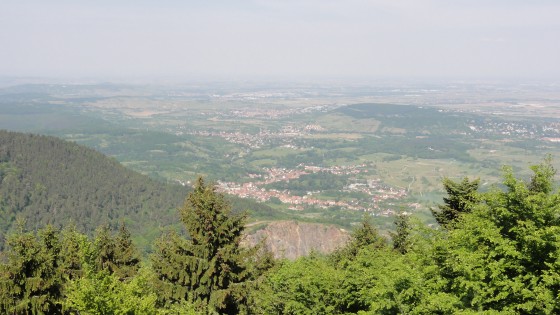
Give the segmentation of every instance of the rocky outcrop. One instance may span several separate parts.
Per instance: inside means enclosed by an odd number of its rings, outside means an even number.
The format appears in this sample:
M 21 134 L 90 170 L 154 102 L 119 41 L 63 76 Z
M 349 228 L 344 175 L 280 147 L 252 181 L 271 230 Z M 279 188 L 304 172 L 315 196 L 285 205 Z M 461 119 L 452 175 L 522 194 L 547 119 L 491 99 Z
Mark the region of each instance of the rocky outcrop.
M 267 224 L 265 227 L 247 235 L 245 242 L 249 245 L 255 245 L 265 238 L 265 246 L 273 253 L 276 258 L 282 258 L 295 259 L 298 257 L 307 255 L 312 251 L 316 251 L 322 253 L 329 253 L 342 246 L 349 240 L 349 233 L 335 226 L 315 223 L 307 223 L 292 221 L 276 221 Z

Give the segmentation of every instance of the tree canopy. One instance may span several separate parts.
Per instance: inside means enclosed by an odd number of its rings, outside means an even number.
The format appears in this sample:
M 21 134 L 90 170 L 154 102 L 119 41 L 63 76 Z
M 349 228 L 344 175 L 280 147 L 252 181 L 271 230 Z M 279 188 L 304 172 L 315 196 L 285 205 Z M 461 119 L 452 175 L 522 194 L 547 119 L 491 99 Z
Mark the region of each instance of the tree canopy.
M 241 245 L 246 215 L 233 213 L 222 195 L 200 178 L 179 212 L 187 233 L 169 232 L 157 240 L 150 264 L 143 265 L 124 224 L 116 234 L 101 226 L 94 238 L 81 234 L 72 225 L 63 229 L 47 226 L 36 231 L 27 231 L 22 221 L 7 239 L 6 248 L 0 257 L 0 314 L 161 314 L 483 314 L 560 314 L 560 194 L 554 182 L 555 170 L 548 158 L 540 164 L 531 167 L 534 176 L 527 180 L 517 178 L 510 167 L 504 167 L 502 184 L 483 192 L 475 191 L 478 185 L 468 179 L 450 185 L 444 208 L 457 214 L 440 229 L 434 229 L 409 216 L 395 217 L 396 232 L 392 236 L 394 246 L 389 246 L 366 216 L 346 246 L 329 255 L 315 253 L 292 261 L 286 260 L 274 261 L 257 247 L 249 248 Z
M 478 203 L 479 199 L 478 189 L 481 180 L 477 179 L 471 181 L 466 177 L 459 182 L 456 182 L 446 177 L 442 182 L 448 196 L 443 198 L 444 204 L 438 205 L 437 209 L 431 209 L 432 214 L 438 223 L 445 228 L 451 228 L 461 214 L 470 212 L 474 206 Z
M 245 221 L 245 214 L 233 215 L 228 204 L 224 200 L 224 196 L 216 192 L 214 186 L 205 184 L 203 179 L 199 178 L 193 191 L 188 196 L 183 207 L 179 211 L 190 239 L 185 239 L 174 233 L 162 237 L 156 245 L 156 251 L 152 258 L 153 267 L 158 279 L 157 284 L 160 301 L 169 304 L 178 303 L 182 300 L 186 300 L 195 305 L 200 309 L 207 309 L 229 314 L 236 314 L 246 307 L 246 294 L 244 285 L 255 276 L 251 274 L 248 265 L 256 261 L 255 250 L 240 247 Z

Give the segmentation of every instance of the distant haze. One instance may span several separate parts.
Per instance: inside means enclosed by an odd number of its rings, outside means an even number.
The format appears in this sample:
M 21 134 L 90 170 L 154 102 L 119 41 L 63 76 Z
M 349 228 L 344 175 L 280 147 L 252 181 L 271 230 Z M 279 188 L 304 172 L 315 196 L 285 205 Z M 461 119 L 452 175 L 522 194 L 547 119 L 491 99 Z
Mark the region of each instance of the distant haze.
M 331 78 L 429 77 L 440 78 L 535 78 L 556 79 L 560 78 L 560 1 L 554 0 L 337 0 L 284 0 L 150 1 L 144 0 L 50 1 L 4 0 L 0 6 L 0 76 L 95 77 L 124 77 L 245 78 L 261 77 L 302 78 L 324 77 Z

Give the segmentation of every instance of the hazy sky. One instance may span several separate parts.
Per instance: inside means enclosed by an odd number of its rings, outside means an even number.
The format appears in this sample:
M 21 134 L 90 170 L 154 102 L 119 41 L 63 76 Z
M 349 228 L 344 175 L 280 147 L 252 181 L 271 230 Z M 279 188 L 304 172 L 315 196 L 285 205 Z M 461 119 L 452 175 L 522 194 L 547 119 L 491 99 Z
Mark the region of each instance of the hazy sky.
M 0 76 L 99 77 L 146 77 L 155 76 L 238 78 L 257 76 L 290 78 L 317 77 L 337 78 L 352 77 L 375 78 L 385 77 L 524 78 L 560 79 L 560 0 L 240 0 L 158 1 L 136 0 L 50 0 L 1 0 L 0 5 Z

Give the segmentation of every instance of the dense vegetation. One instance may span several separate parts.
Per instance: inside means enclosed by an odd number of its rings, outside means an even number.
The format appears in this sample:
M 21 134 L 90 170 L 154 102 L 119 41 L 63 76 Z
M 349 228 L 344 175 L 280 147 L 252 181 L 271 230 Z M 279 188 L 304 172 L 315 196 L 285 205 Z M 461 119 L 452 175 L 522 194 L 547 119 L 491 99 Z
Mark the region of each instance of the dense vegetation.
M 470 115 L 461 115 L 435 108 L 404 105 L 382 104 L 371 104 L 355 104 L 350 106 L 342 107 L 336 111 L 352 117 L 361 119 L 366 118 L 373 118 L 381 122 L 381 128 L 386 127 L 391 127 L 406 128 L 407 131 L 413 133 L 424 133 L 428 130 L 433 134 L 448 134 L 449 130 L 458 131 L 465 131 L 467 128 L 467 122 L 475 118 Z
M 115 160 L 86 147 L 52 137 L 3 131 L 0 131 L 0 250 L 4 241 L 4 234 L 12 228 L 18 216 L 25 219 L 27 228 L 35 230 L 48 224 L 58 227 L 72 223 L 80 231 L 90 234 L 99 226 L 108 225 L 111 230 L 116 230 L 121 221 L 125 221 L 133 233 L 133 236 L 144 252 L 150 249 L 149 243 L 159 235 L 163 229 L 179 221 L 175 210 L 181 203 L 188 189 L 178 184 L 166 184 L 125 168 Z M 269 207 L 250 201 L 234 200 L 234 206 L 237 211 L 251 208 L 257 217 L 265 217 L 274 215 Z
M 248 312 L 250 291 L 272 265 L 272 257 L 259 248 L 241 248 L 240 243 L 245 223 L 245 215 L 232 213 L 223 196 L 199 179 L 193 192 L 188 197 L 179 212 L 189 236 L 185 238 L 173 231 L 162 236 L 155 244 L 155 253 L 151 256 L 150 267 L 140 265 L 140 254 L 133 244 L 126 226 L 122 225 L 116 235 L 111 234 L 106 226 L 99 228 L 93 240 L 77 232 L 73 226 L 60 230 L 49 225 L 35 233 L 25 231 L 23 222 L 18 222 L 18 229 L 7 238 L 7 248 L 0 257 L 0 314 L 191 314 L 202 312 L 234 314 L 241 312 Z
M 430 228 L 404 215 L 397 216 L 390 242 L 382 237 L 366 217 L 346 246 L 327 256 L 315 254 L 292 261 L 275 261 L 258 248 L 244 248 L 239 245 L 245 216 L 232 213 L 223 197 L 200 179 L 180 210 L 181 220 L 191 238 L 185 238 L 173 232 L 166 234 L 154 244 L 156 249 L 149 262 L 142 264 L 124 225 L 115 236 L 105 228 L 99 228 L 93 241 L 69 227 L 61 231 L 48 225 L 36 233 L 24 231 L 22 223 L 9 237 L 0 268 L 0 312 L 10 314 L 269 314 L 555 314 L 560 313 L 560 194 L 554 183 L 555 171 L 548 159 L 532 168 L 533 176 L 527 181 L 516 178 L 510 168 L 503 168 L 503 184 L 483 192 L 478 191 L 478 180 L 443 181 L 448 195 L 434 213 L 442 225 L 438 229 Z
M 127 169 L 117 162 L 91 149 L 51 137 L 0 131 L 0 193 L 1 199 L 0 218 L 0 231 L 4 232 L 10 229 L 17 216 L 25 218 L 28 227 L 33 229 L 50 224 L 57 226 L 73 222 L 79 230 L 89 232 L 104 223 L 116 227 L 120 221 L 126 219 L 132 230 L 149 232 L 161 225 L 170 225 L 175 219 L 175 213 L 173 209 L 177 207 L 186 193 L 186 189 L 178 185 L 166 185 Z
M 558 204 L 559 192 L 553 189 L 554 169 L 546 162 L 533 167 L 534 175 L 529 182 L 516 179 L 509 168 L 504 169 L 504 190 L 496 187 L 485 193 L 475 192 L 478 182 L 465 180 L 459 183 L 447 180 L 443 183 L 450 194 L 437 212 L 445 223 L 440 230 L 429 229 L 402 216 L 398 217 L 392 246 L 380 244 L 376 237 L 363 237 L 376 232 L 366 225 L 355 232 L 354 240 L 349 246 L 361 245 L 358 250 L 346 250 L 344 255 L 306 257 L 293 262 L 283 262 L 270 276 L 257 296 L 261 298 L 258 311 L 271 314 L 451 314 L 557 314 L 560 310 L 560 208 Z M 371 231 L 364 234 L 364 228 Z

